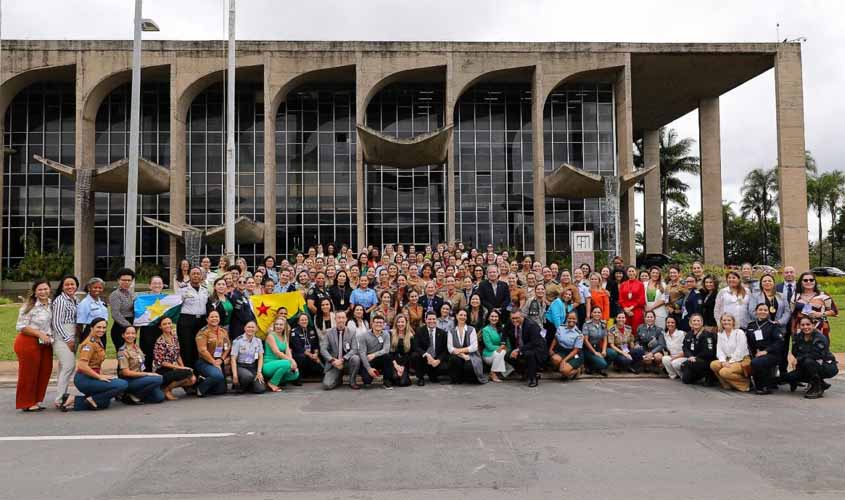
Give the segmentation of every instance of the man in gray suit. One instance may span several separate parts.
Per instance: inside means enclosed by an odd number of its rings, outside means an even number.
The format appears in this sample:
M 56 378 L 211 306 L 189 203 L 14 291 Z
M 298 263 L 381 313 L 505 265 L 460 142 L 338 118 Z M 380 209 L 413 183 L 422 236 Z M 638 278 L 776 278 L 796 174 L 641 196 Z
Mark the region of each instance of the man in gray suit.
M 335 328 L 328 329 L 320 338 L 320 355 L 324 362 L 324 376 L 321 384 L 325 390 L 332 390 L 339 386 L 342 382 L 344 368 L 348 368 L 350 357 L 355 353 L 357 346 L 354 332 L 346 328 L 347 319 L 345 311 L 337 311 L 335 315 Z

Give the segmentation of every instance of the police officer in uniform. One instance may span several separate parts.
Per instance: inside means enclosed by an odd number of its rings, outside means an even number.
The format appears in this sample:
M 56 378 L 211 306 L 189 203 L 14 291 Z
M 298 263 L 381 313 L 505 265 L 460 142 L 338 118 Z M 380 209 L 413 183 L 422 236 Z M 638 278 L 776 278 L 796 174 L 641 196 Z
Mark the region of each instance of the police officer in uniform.
M 192 367 L 198 362 L 199 356 L 196 343 L 194 339 L 201 329 L 206 326 L 208 294 L 208 288 L 204 286 L 202 270 L 195 266 L 189 273 L 190 279 L 189 283 L 179 288 L 178 292 L 182 298 L 182 303 L 177 332 L 180 348 L 180 352 L 185 366 Z
M 805 394 L 805 398 L 812 399 L 822 398 L 823 394 L 830 386 L 824 379 L 834 377 L 838 372 L 838 365 L 829 348 L 829 339 L 816 329 L 810 317 L 801 317 L 799 324 L 799 332 L 792 337 L 792 351 L 788 357 L 788 364 L 790 369 L 785 378 L 789 384 L 791 392 L 795 390 L 799 382 L 808 382 L 809 386 Z
M 749 323 L 746 329 L 746 335 L 749 352 L 752 358 L 751 363 L 751 374 L 756 394 L 761 395 L 771 394 L 771 388 L 778 387 L 773 382 L 773 371 L 778 364 L 783 347 L 783 329 L 781 325 L 771 319 L 769 307 L 766 303 L 759 303 L 754 311 L 755 319 Z
M 136 343 L 137 334 L 134 326 L 129 326 L 122 333 L 124 343 L 117 352 L 118 368 L 119 377 L 127 382 L 127 388 L 122 401 L 127 404 L 161 403 L 165 398 L 161 386 L 163 379 L 159 374 L 146 372 L 145 359 L 144 353 Z
M 681 366 L 681 379 L 684 384 L 693 384 L 704 378 L 707 384 L 711 386 L 718 384 L 715 375 L 710 368 L 710 363 L 717 358 L 716 350 L 717 338 L 715 333 L 704 330 L 703 317 L 699 314 L 694 314 L 689 317 L 690 330 L 686 335 L 683 342 L 683 351 L 687 361 Z
M 251 321 L 244 326 L 244 333 L 232 342 L 231 356 L 232 389 L 242 393 L 249 391 L 254 394 L 260 394 L 265 392 L 265 385 L 262 373 L 264 347 L 262 341 L 255 336 L 258 329 L 255 322 Z
M 687 292 L 682 302 L 681 315 L 681 319 L 677 327 L 684 332 L 689 332 L 689 318 L 694 314 L 702 314 L 704 301 L 704 297 L 700 291 L 696 288 L 697 284 L 695 276 L 690 275 L 685 278 L 684 282 Z
M 235 290 L 231 293 L 230 298 L 233 308 L 230 319 L 228 335 L 233 342 L 242 335 L 244 331 L 244 327 L 248 322 L 256 320 L 248 296 L 244 289 L 246 278 L 240 277 Z
M 106 375 L 101 372 L 102 364 L 106 356 L 102 341 L 106 333 L 107 320 L 103 318 L 95 318 L 82 334 L 84 339 L 80 345 L 80 353 L 77 362 L 77 372 L 74 378 L 74 385 L 82 394 L 74 398 L 74 410 L 99 410 L 108 408 L 112 398 L 127 390 L 128 386 L 127 381 Z M 63 406 L 62 411 L 68 409 Z

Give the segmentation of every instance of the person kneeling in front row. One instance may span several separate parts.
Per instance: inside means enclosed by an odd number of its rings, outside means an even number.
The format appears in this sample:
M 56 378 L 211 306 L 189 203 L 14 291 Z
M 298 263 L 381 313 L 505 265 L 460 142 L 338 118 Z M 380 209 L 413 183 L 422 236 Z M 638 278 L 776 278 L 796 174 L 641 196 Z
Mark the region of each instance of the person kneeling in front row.
M 690 331 L 686 333 L 683 343 L 683 350 L 686 360 L 681 366 L 681 379 L 684 384 L 695 384 L 703 378 L 706 384 L 711 386 L 717 383 L 715 374 L 710 368 L 711 362 L 716 359 L 716 351 L 717 339 L 714 333 L 705 330 L 702 314 L 695 313 L 689 317 Z
M 548 349 L 545 341 L 540 332 L 540 325 L 530 320 L 526 320 L 521 310 L 517 309 L 511 312 L 512 329 L 509 331 L 510 345 L 514 347 L 509 356 L 510 362 L 516 366 L 522 368 L 529 387 L 535 387 L 539 384 L 537 370 L 545 364 Z
M 320 346 L 320 354 L 324 361 L 324 376 L 321 384 L 325 390 L 331 390 L 341 385 L 342 381 L 344 368 L 349 368 L 349 359 L 354 353 L 353 348 L 356 344 L 355 334 L 351 329 L 346 328 L 347 320 L 346 312 L 342 310 L 335 312 L 335 327 L 326 330 L 319 340 Z M 354 382 L 354 376 L 350 375 Z
M 552 363 L 559 371 L 564 381 L 576 379 L 578 373 L 578 369 L 583 365 L 583 358 L 580 353 L 583 347 L 583 336 L 577 326 L 578 316 L 575 311 L 570 311 L 566 317 L 566 323 L 557 329 L 549 351 Z
M 838 372 L 838 366 L 835 358 L 829 348 L 829 339 L 816 329 L 810 317 L 802 317 L 799 322 L 799 332 L 792 337 L 792 350 L 788 357 L 788 366 L 790 370 L 784 378 L 789 383 L 791 392 L 795 390 L 799 382 L 808 382 L 809 386 L 805 394 L 805 398 L 812 399 L 822 398 L 823 394 L 830 386 L 824 379 L 833 378 Z
M 126 381 L 128 385 L 122 402 L 129 404 L 160 403 L 166 398 L 161 388 L 162 378 L 159 374 L 146 372 L 146 360 L 143 352 L 136 343 L 137 333 L 134 326 L 127 326 L 122 333 L 123 344 L 117 352 L 118 370 L 120 378 Z
M 728 390 L 732 388 L 742 392 L 747 392 L 750 387 L 750 381 L 748 373 L 750 369 L 750 359 L 746 336 L 742 330 L 735 327 L 735 317 L 729 313 L 724 313 L 720 319 L 722 329 L 718 334 L 716 350 L 717 359 L 711 362 L 710 366 L 723 388 Z
M 101 373 L 102 364 L 105 359 L 105 350 L 101 340 L 106 333 L 107 320 L 103 318 L 95 318 L 83 333 L 83 340 L 80 344 L 80 354 L 77 363 L 77 372 L 74 378 L 74 386 L 83 394 L 75 397 L 74 410 L 99 410 L 108 408 L 112 398 L 125 392 L 129 384 L 124 380 L 108 376 Z
M 254 394 L 264 393 L 266 389 L 262 372 L 263 366 L 264 347 L 262 341 L 254 335 L 258 329 L 255 321 L 248 321 L 243 328 L 243 334 L 233 341 L 231 353 L 232 389 L 242 393 L 249 391 Z
M 350 388 L 359 389 L 355 379 L 356 375 L 360 374 L 365 385 L 370 385 L 380 372 L 383 377 L 383 384 L 386 389 L 392 389 L 393 367 L 393 361 L 390 355 L 390 335 L 384 330 L 385 318 L 377 313 L 371 320 L 372 330 L 360 333 L 356 337 L 357 348 L 355 353 L 350 358 Z
M 220 316 L 218 311 L 213 310 L 208 313 L 207 320 L 207 326 L 201 329 L 195 338 L 199 358 L 196 363 L 196 370 L 201 379 L 196 388 L 197 397 L 203 397 L 208 394 L 224 394 L 227 389 L 225 376 L 223 370 L 230 351 L 229 339 L 227 333 L 220 325 Z
M 425 374 L 432 383 L 438 383 L 440 375 L 445 376 L 448 372 L 448 333 L 442 329 L 437 327 L 437 318 L 434 311 L 428 311 L 425 316 L 425 324 L 418 328 L 415 336 L 416 340 L 415 347 L 417 355 L 412 358 L 417 379 L 417 386 L 425 386 Z
M 771 388 L 777 387 L 773 377 L 773 372 L 778 365 L 784 344 L 783 333 L 783 327 L 772 319 L 770 315 L 770 306 L 765 303 L 759 303 L 753 311 L 755 319 L 747 325 L 746 334 L 748 349 L 751 356 L 751 374 L 756 394 L 762 395 L 771 394 Z

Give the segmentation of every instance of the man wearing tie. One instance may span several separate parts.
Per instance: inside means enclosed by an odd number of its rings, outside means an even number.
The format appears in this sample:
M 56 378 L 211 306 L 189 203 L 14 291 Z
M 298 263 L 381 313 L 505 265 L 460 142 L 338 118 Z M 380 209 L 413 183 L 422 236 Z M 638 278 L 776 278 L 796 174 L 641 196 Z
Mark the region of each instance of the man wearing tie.
M 321 384 L 325 390 L 331 390 L 339 386 L 342 382 L 344 368 L 348 365 L 349 359 L 357 345 L 354 332 L 346 328 L 346 311 L 337 311 L 335 315 L 336 327 L 326 330 L 319 340 L 320 348 L 320 355 L 324 361 L 324 376 Z
M 440 375 L 446 375 L 448 354 L 447 347 L 447 332 L 442 329 L 436 327 L 438 317 L 434 311 L 428 311 L 425 316 L 425 325 L 419 327 L 415 335 L 416 342 L 415 344 L 416 350 L 413 355 L 411 362 L 417 377 L 417 386 L 425 386 L 425 375 L 428 374 L 430 382 L 437 383 Z
M 801 291 L 796 279 L 794 266 L 785 266 L 783 270 L 783 283 L 777 285 L 776 289 L 785 299 L 791 315 L 793 311 L 795 296 Z M 780 376 L 785 376 L 788 366 L 788 362 L 787 358 L 790 351 L 790 344 L 791 338 L 795 332 L 790 331 L 790 322 L 785 326 L 786 331 L 783 336 L 784 344 L 783 348 L 780 354 L 779 367 Z
M 510 292 L 507 284 L 498 280 L 499 276 L 498 266 L 492 265 L 487 268 L 487 275 L 488 279 L 481 282 L 478 291 L 483 306 L 487 311 L 498 310 L 502 318 L 503 323 L 507 321 L 507 307 L 510 303 Z
M 546 361 L 546 344 L 540 332 L 540 326 L 530 320 L 526 320 L 522 311 L 517 309 L 512 312 L 511 319 L 512 327 L 509 332 L 511 343 L 514 348 L 510 355 L 511 363 L 521 367 L 530 387 L 536 387 L 538 383 L 537 369 L 543 366 Z

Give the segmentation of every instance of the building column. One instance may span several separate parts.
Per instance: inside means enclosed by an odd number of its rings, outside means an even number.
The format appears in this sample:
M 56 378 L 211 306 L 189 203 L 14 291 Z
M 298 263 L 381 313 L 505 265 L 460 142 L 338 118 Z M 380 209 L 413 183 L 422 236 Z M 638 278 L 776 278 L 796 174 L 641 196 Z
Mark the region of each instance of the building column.
M 532 181 L 533 213 L 533 227 L 534 259 L 545 264 L 547 260 L 546 241 L 545 200 L 545 189 L 544 185 L 545 169 L 543 126 L 543 114 L 545 95 L 542 83 L 543 74 L 541 65 L 539 63 L 535 65 L 532 85 L 532 152 L 533 158 Z
M 721 153 L 720 142 L 720 118 L 719 97 L 701 99 L 699 106 L 699 130 L 701 194 L 701 213 L 703 229 L 702 239 L 703 257 L 705 264 L 719 266 L 725 265 L 724 250 L 722 201 Z
M 270 255 L 275 256 L 277 251 L 276 234 L 277 190 L 276 179 L 276 138 L 275 134 L 276 124 L 276 110 L 274 105 L 269 83 L 270 67 L 265 59 L 264 72 L 264 134 L 264 186 L 263 190 L 264 206 L 264 255 Z
M 3 259 L 4 251 L 3 240 L 3 226 L 5 211 L 4 180 L 5 166 L 5 151 L 7 146 L 4 134 L 5 111 L 0 112 L 0 280 L 4 280 L 6 277 L 4 272 Z M 11 147 L 10 143 L 7 147 Z
M 625 59 L 625 64 L 618 74 L 614 87 L 614 94 L 616 123 L 617 175 L 621 176 L 633 171 L 633 142 L 632 123 L 630 54 L 626 54 Z M 625 192 L 620 192 L 618 227 L 620 255 L 626 264 L 634 264 L 636 260 L 634 192 L 632 188 Z
M 809 269 L 809 252 L 806 193 L 806 171 L 801 48 L 800 44 L 781 45 L 775 58 L 776 118 L 777 122 L 778 178 L 780 192 L 779 207 L 781 222 L 781 260 L 783 264 L 793 266 L 800 271 Z
M 186 144 L 186 119 L 187 109 L 181 110 L 181 87 L 177 86 L 176 64 L 171 66 L 170 107 L 170 212 L 169 217 L 172 224 L 186 224 L 187 184 L 186 175 L 187 169 Z M 172 236 L 169 239 L 170 279 L 172 280 L 179 268 L 179 263 L 185 254 L 184 243 Z
M 76 85 L 75 89 L 76 111 L 75 146 L 75 162 L 76 176 L 74 202 L 75 215 L 74 220 L 74 273 L 82 283 L 94 276 L 95 245 L 94 241 L 95 235 L 94 227 L 95 219 L 95 194 L 90 183 L 95 167 L 95 122 L 85 118 L 85 99 L 83 82 L 85 81 L 85 58 L 79 58 L 76 68 Z
M 363 152 L 360 137 L 356 139 L 355 158 L 355 189 L 356 195 L 355 200 L 356 204 L 355 221 L 356 231 L 355 242 L 350 242 L 350 245 L 355 247 L 356 255 L 363 247 L 367 245 L 366 236 L 365 187 L 365 178 Z M 362 73 L 363 69 L 363 62 L 362 55 L 359 54 L 356 61 L 356 124 L 366 124 L 366 97 L 370 88 L 365 86 Z
M 645 192 L 644 196 L 645 204 L 644 217 L 645 253 L 663 253 L 662 238 L 662 229 L 661 192 L 660 187 L 661 177 L 659 167 L 645 176 Z M 643 140 L 643 167 L 647 168 L 653 165 L 659 165 L 660 157 L 659 130 L 645 130 Z
M 456 243 L 456 206 L 455 189 L 456 178 L 455 141 L 455 132 L 453 128 L 448 146 L 446 170 L 446 242 L 451 243 Z M 458 96 L 456 95 L 457 91 L 453 86 L 453 58 L 450 52 L 447 56 L 446 81 L 446 97 L 444 101 L 445 107 L 444 114 L 446 126 L 454 124 L 454 112 Z

